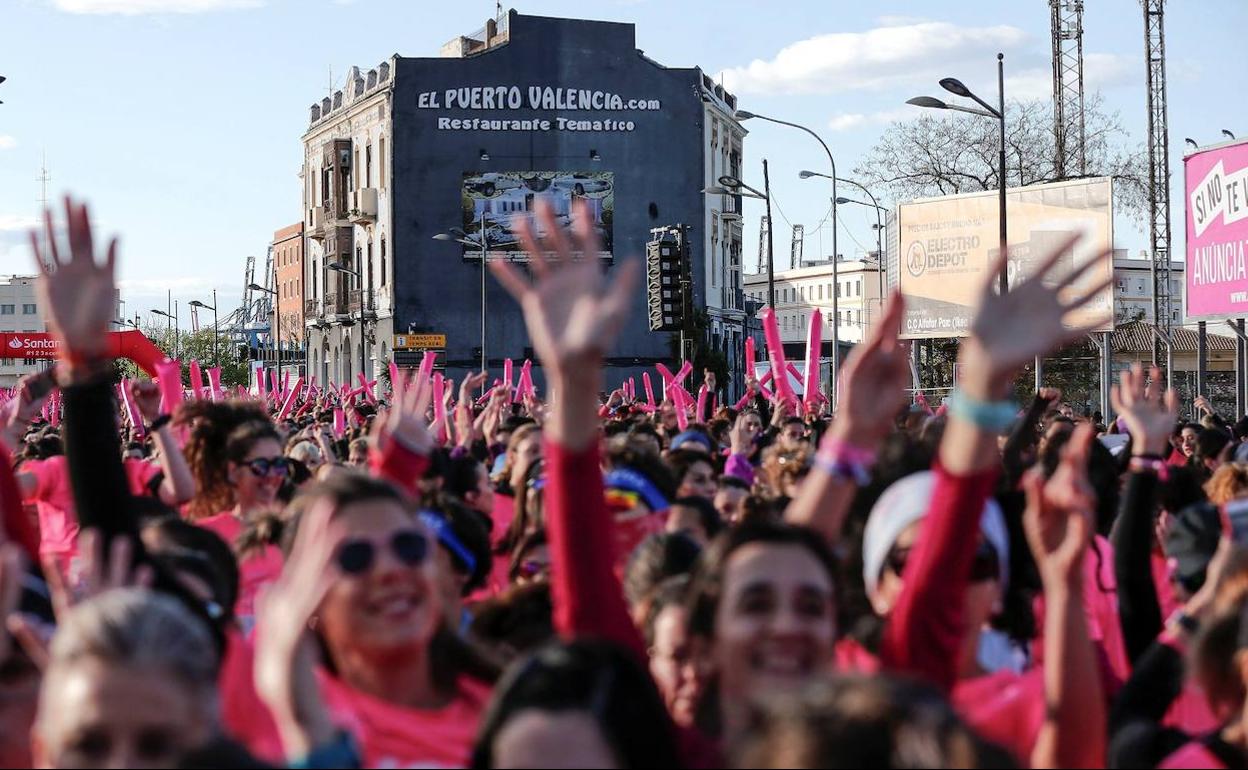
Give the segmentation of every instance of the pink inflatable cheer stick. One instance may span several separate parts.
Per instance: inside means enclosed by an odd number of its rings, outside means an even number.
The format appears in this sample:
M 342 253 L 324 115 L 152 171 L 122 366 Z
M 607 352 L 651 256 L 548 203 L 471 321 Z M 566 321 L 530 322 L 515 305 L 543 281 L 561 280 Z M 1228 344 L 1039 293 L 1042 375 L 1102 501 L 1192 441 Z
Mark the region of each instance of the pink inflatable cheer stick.
M 286 390 L 286 395 L 278 414 L 277 418 L 279 421 L 284 420 L 288 417 L 293 409 L 300 387 L 302 381 L 301 379 L 296 382 L 295 388 Z
M 699 423 L 706 423 L 706 411 L 709 394 L 709 387 L 704 383 L 699 389 L 696 406 L 695 420 Z
M 213 401 L 221 400 L 222 396 L 221 379 L 221 371 L 220 367 L 211 367 L 207 372 L 210 389 L 210 394 Z
M 198 360 L 192 359 L 189 366 L 190 386 L 195 399 L 200 400 L 204 398 L 203 376 Z
M 820 310 L 816 309 L 811 313 L 806 354 L 806 369 L 804 383 L 804 400 L 808 409 L 812 409 L 819 401 L 819 394 L 821 394 L 819 364 L 821 349 L 822 317 Z
M 136 436 L 141 439 L 145 436 L 146 432 L 144 424 L 130 391 L 132 381 L 128 379 L 123 379 L 120 386 L 122 400 L 125 407 Z
M 333 429 L 335 436 L 340 438 L 345 434 L 346 424 L 345 411 L 341 408 L 335 408 L 333 411 Z
M 790 404 L 795 403 L 795 397 L 789 384 L 786 371 L 783 347 L 778 323 L 774 310 L 766 307 L 761 313 L 773 377 L 777 396 Z
M 183 401 L 184 395 L 180 375 L 180 361 L 165 359 L 155 364 L 159 388 L 162 396 L 162 414 L 171 414 L 177 406 Z

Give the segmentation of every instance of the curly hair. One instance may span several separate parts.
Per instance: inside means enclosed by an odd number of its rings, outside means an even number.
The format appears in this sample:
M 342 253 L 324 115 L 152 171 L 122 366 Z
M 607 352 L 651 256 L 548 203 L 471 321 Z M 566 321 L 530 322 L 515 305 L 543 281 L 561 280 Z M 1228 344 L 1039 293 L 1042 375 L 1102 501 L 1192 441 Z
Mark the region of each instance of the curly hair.
M 190 434 L 183 452 L 196 482 L 197 493 L 188 506 L 189 515 L 193 519 L 211 516 L 233 507 L 236 503 L 228 475 L 230 462 L 242 460 L 259 440 L 271 439 L 280 443 L 280 438 L 262 405 L 243 401 L 213 402 L 203 400 L 183 403 L 176 409 L 175 424 L 189 426 Z
M 1233 500 L 1248 496 L 1248 464 L 1242 463 L 1226 463 L 1218 469 L 1204 486 L 1209 501 L 1216 505 L 1223 505 Z

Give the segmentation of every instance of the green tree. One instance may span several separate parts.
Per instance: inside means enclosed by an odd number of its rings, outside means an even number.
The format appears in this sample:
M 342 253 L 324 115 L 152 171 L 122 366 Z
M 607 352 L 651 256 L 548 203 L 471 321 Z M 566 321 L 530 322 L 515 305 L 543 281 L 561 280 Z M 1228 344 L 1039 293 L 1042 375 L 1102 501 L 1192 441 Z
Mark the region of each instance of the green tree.
M 165 325 L 149 324 L 139 330 L 169 357 L 181 359 L 183 385 L 190 386 L 189 363 L 197 359 L 204 371 L 204 384 L 207 385 L 207 369 L 214 366 L 214 333 L 212 327 L 193 332 L 184 330 L 176 334 Z M 226 334 L 219 334 L 216 343 L 216 352 L 219 357 L 222 387 L 231 388 L 249 385 L 248 361 L 241 356 L 237 345 L 231 342 Z M 145 376 L 133 362 L 126 360 L 119 360 L 116 365 L 117 377 L 135 378 Z

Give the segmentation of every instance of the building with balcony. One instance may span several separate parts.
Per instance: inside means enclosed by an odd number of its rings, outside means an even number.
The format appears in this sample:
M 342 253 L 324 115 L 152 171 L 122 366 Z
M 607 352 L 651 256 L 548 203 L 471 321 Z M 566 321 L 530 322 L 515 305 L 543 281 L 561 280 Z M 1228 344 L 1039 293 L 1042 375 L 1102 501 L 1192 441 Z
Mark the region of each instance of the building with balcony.
M 275 231 L 271 245 L 277 294 L 274 298 L 275 306 L 280 317 L 280 326 L 283 349 L 301 349 L 305 338 L 304 320 L 305 316 L 304 291 L 303 287 L 305 278 L 304 263 L 304 222 L 298 222 Z
M 518 306 L 491 277 L 482 289 L 482 239 L 488 259 L 527 260 L 510 235 L 509 219 L 528 214 L 539 197 L 552 198 L 564 219 L 574 199 L 589 203 L 605 245 L 601 258 L 609 271 L 621 258 L 642 256 L 652 227 L 681 224 L 693 226 L 693 303 L 708 313 L 708 342 L 725 351 L 733 370 L 739 370 L 746 314 L 741 286 L 741 230 L 738 200 L 701 193 L 724 173 L 739 173 L 745 132 L 733 117 L 737 101 L 697 68 L 669 68 L 637 51 L 634 25 L 521 15 L 513 11 L 474 33 L 453 38 L 436 57 L 391 57 L 367 72 L 351 68 L 344 88 L 312 105 L 303 143 L 303 223 L 306 239 L 303 291 L 309 370 L 324 382 L 377 376 L 394 357 L 394 334 L 447 340 L 439 360 L 454 378 L 478 366 L 483 343 L 492 368 L 532 355 Z M 627 326 L 607 363 L 616 382 L 671 357 L 669 334 L 648 332 L 644 292 L 639 292 Z

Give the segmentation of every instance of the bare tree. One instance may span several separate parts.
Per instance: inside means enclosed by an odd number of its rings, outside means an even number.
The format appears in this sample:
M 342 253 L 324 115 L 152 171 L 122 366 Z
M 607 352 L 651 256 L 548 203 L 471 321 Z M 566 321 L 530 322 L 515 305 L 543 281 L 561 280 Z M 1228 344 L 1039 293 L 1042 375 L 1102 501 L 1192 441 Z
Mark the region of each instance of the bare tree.
M 854 171 L 863 182 L 887 189 L 895 200 L 902 201 L 925 197 L 998 189 L 998 125 L 995 121 L 955 112 L 926 111 L 915 120 L 893 123 Z M 1142 222 L 1148 211 L 1146 155 L 1142 146 L 1132 146 L 1117 112 L 1107 111 L 1100 93 L 1088 97 L 1085 110 L 1087 175 L 1113 177 L 1116 209 Z M 1017 187 L 1055 180 L 1056 170 L 1052 107 L 1048 101 L 1011 102 L 1007 106 L 1007 186 Z

